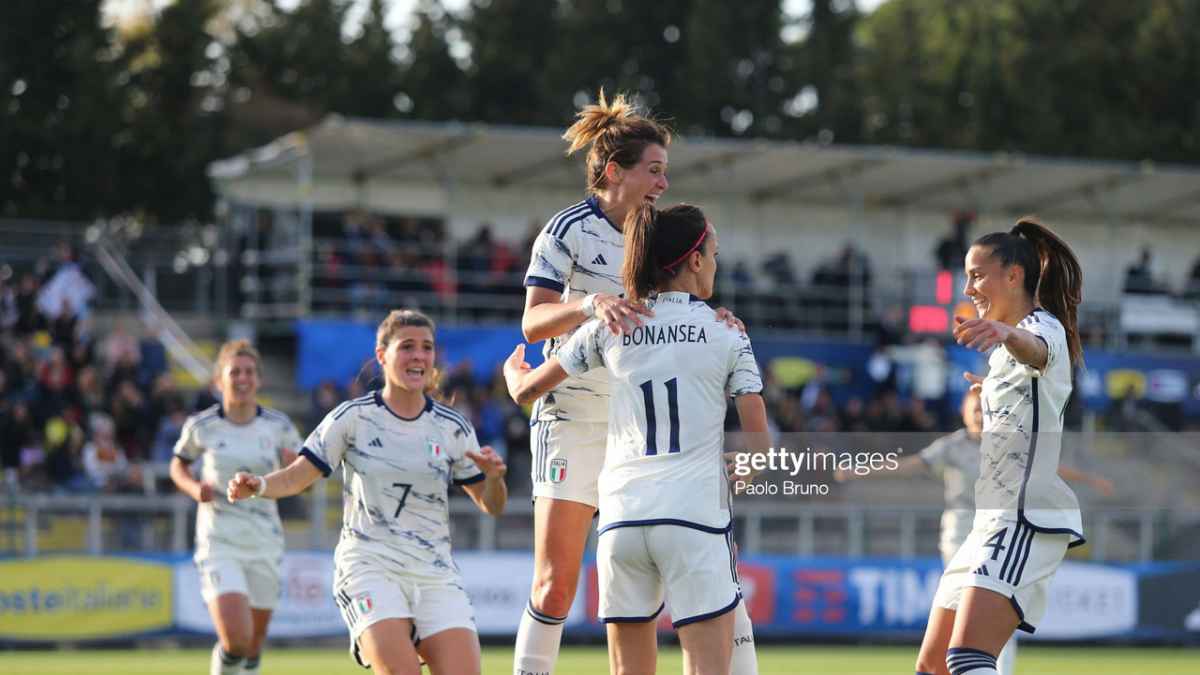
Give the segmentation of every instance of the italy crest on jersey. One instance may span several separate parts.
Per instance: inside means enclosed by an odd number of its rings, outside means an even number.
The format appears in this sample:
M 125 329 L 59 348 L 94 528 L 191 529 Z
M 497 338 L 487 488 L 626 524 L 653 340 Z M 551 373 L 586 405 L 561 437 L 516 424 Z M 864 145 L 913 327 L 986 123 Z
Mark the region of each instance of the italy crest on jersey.
M 427 448 L 430 458 L 436 460 L 443 458 L 443 450 L 440 445 L 431 439 L 427 441 Z
M 373 608 L 373 603 L 369 594 L 364 594 L 355 599 L 356 606 L 359 614 L 364 615 L 369 614 Z
M 550 461 L 549 468 L 549 480 L 553 483 L 560 483 L 565 480 L 567 468 L 567 459 L 555 458 Z

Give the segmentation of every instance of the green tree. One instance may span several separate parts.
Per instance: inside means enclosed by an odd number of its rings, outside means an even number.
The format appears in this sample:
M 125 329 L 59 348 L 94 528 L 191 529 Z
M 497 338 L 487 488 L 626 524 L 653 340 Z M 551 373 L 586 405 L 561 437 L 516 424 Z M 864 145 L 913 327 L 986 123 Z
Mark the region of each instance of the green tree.
M 75 219 L 92 217 L 126 208 L 120 189 L 119 156 L 132 140 L 121 132 L 122 93 L 118 85 L 124 60 L 111 32 L 100 23 L 100 0 L 80 0 L 76 2 L 0 2 L 0 215 Z
M 416 25 L 409 38 L 406 57 L 401 72 L 401 91 L 395 103 L 400 112 L 415 118 L 429 120 L 464 119 L 471 109 L 471 91 L 467 76 L 451 55 L 446 36 L 450 27 L 448 15 L 436 0 L 427 0 L 415 9 Z
M 544 105 L 547 97 L 541 72 L 549 55 L 553 53 L 558 34 L 557 0 L 474 0 L 460 23 L 462 35 L 471 48 L 468 75 L 472 96 L 469 114 L 473 119 L 506 124 L 542 124 L 547 122 Z
M 213 197 L 206 175 L 207 164 L 220 156 L 224 124 L 224 69 L 218 66 L 221 47 L 205 29 L 220 10 L 218 0 L 180 0 L 164 8 L 149 25 L 125 38 L 125 49 L 128 56 L 121 136 L 131 139 L 121 154 L 121 190 L 126 206 L 162 222 L 174 222 L 191 217 L 203 217 L 211 211 Z
M 346 46 L 351 83 L 343 100 L 333 102 L 333 107 L 342 113 L 367 117 L 391 117 L 399 115 L 394 102 L 401 87 L 400 69 L 394 58 L 395 45 L 391 33 L 384 23 L 388 4 L 383 0 L 371 0 L 360 29 L 361 33 Z

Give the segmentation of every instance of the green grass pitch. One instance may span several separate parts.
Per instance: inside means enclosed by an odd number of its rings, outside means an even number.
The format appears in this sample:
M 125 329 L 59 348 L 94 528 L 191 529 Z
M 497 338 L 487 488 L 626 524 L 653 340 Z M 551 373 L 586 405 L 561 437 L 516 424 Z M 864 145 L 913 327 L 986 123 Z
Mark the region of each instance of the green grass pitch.
M 207 672 L 209 651 L 198 649 L 147 649 L 139 651 L 119 650 L 46 651 L 0 651 L 0 673 L 7 675 L 195 675 Z M 1022 644 L 1018 659 L 1019 675 L 1194 675 L 1200 672 L 1200 649 L 1164 648 L 1048 647 Z M 835 674 L 840 675 L 911 675 L 916 647 L 844 646 L 763 646 L 759 650 L 761 675 Z M 325 675 L 370 673 L 355 666 L 344 650 L 276 647 L 264 653 L 263 675 Z M 562 675 L 603 675 L 608 673 L 606 652 L 603 647 L 565 647 L 556 672 Z M 511 648 L 484 646 L 483 673 L 505 675 L 511 672 Z M 665 647 L 660 654 L 659 673 L 681 673 L 681 658 L 677 647 Z

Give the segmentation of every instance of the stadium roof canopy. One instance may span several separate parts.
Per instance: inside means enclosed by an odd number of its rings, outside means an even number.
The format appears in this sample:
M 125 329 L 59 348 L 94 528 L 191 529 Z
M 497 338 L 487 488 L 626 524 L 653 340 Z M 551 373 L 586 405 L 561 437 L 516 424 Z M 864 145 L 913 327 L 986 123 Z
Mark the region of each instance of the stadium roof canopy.
M 972 209 L 988 213 L 1062 215 L 1084 220 L 1192 223 L 1200 221 L 1200 167 L 1139 162 L 1078 160 L 995 153 L 920 150 L 879 146 L 830 146 L 774 140 L 704 138 L 678 138 L 670 150 L 670 177 L 675 191 L 731 196 L 749 201 L 939 211 Z M 514 190 L 577 190 L 583 183 L 580 158 L 564 158 L 565 145 L 557 129 L 476 124 L 373 120 L 332 115 L 311 128 L 286 135 L 265 146 L 210 164 L 209 173 L 218 183 L 252 179 L 295 179 L 301 166 L 317 181 L 442 183 Z

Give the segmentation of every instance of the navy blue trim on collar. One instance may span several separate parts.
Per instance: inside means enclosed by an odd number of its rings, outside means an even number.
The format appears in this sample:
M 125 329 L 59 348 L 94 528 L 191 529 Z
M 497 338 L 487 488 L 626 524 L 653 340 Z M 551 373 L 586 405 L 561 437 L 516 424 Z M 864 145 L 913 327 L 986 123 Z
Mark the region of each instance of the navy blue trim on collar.
M 425 397 L 425 404 L 422 410 L 415 416 L 411 418 L 407 418 L 400 415 L 390 408 L 383 400 L 380 390 L 373 390 L 374 401 L 376 405 L 382 407 L 395 417 L 403 421 L 409 422 L 417 420 L 424 414 L 432 410 L 434 405 L 433 399 L 427 395 Z
M 611 221 L 598 204 L 598 197 L 595 195 L 591 195 L 586 199 L 586 203 L 592 208 L 593 213 L 610 225 L 616 232 L 623 234 L 623 230 Z
M 223 403 L 217 403 L 217 414 L 220 418 L 225 419 L 226 417 L 223 407 Z M 256 412 L 255 416 L 260 418 L 263 414 L 263 410 L 262 406 L 256 404 Z

